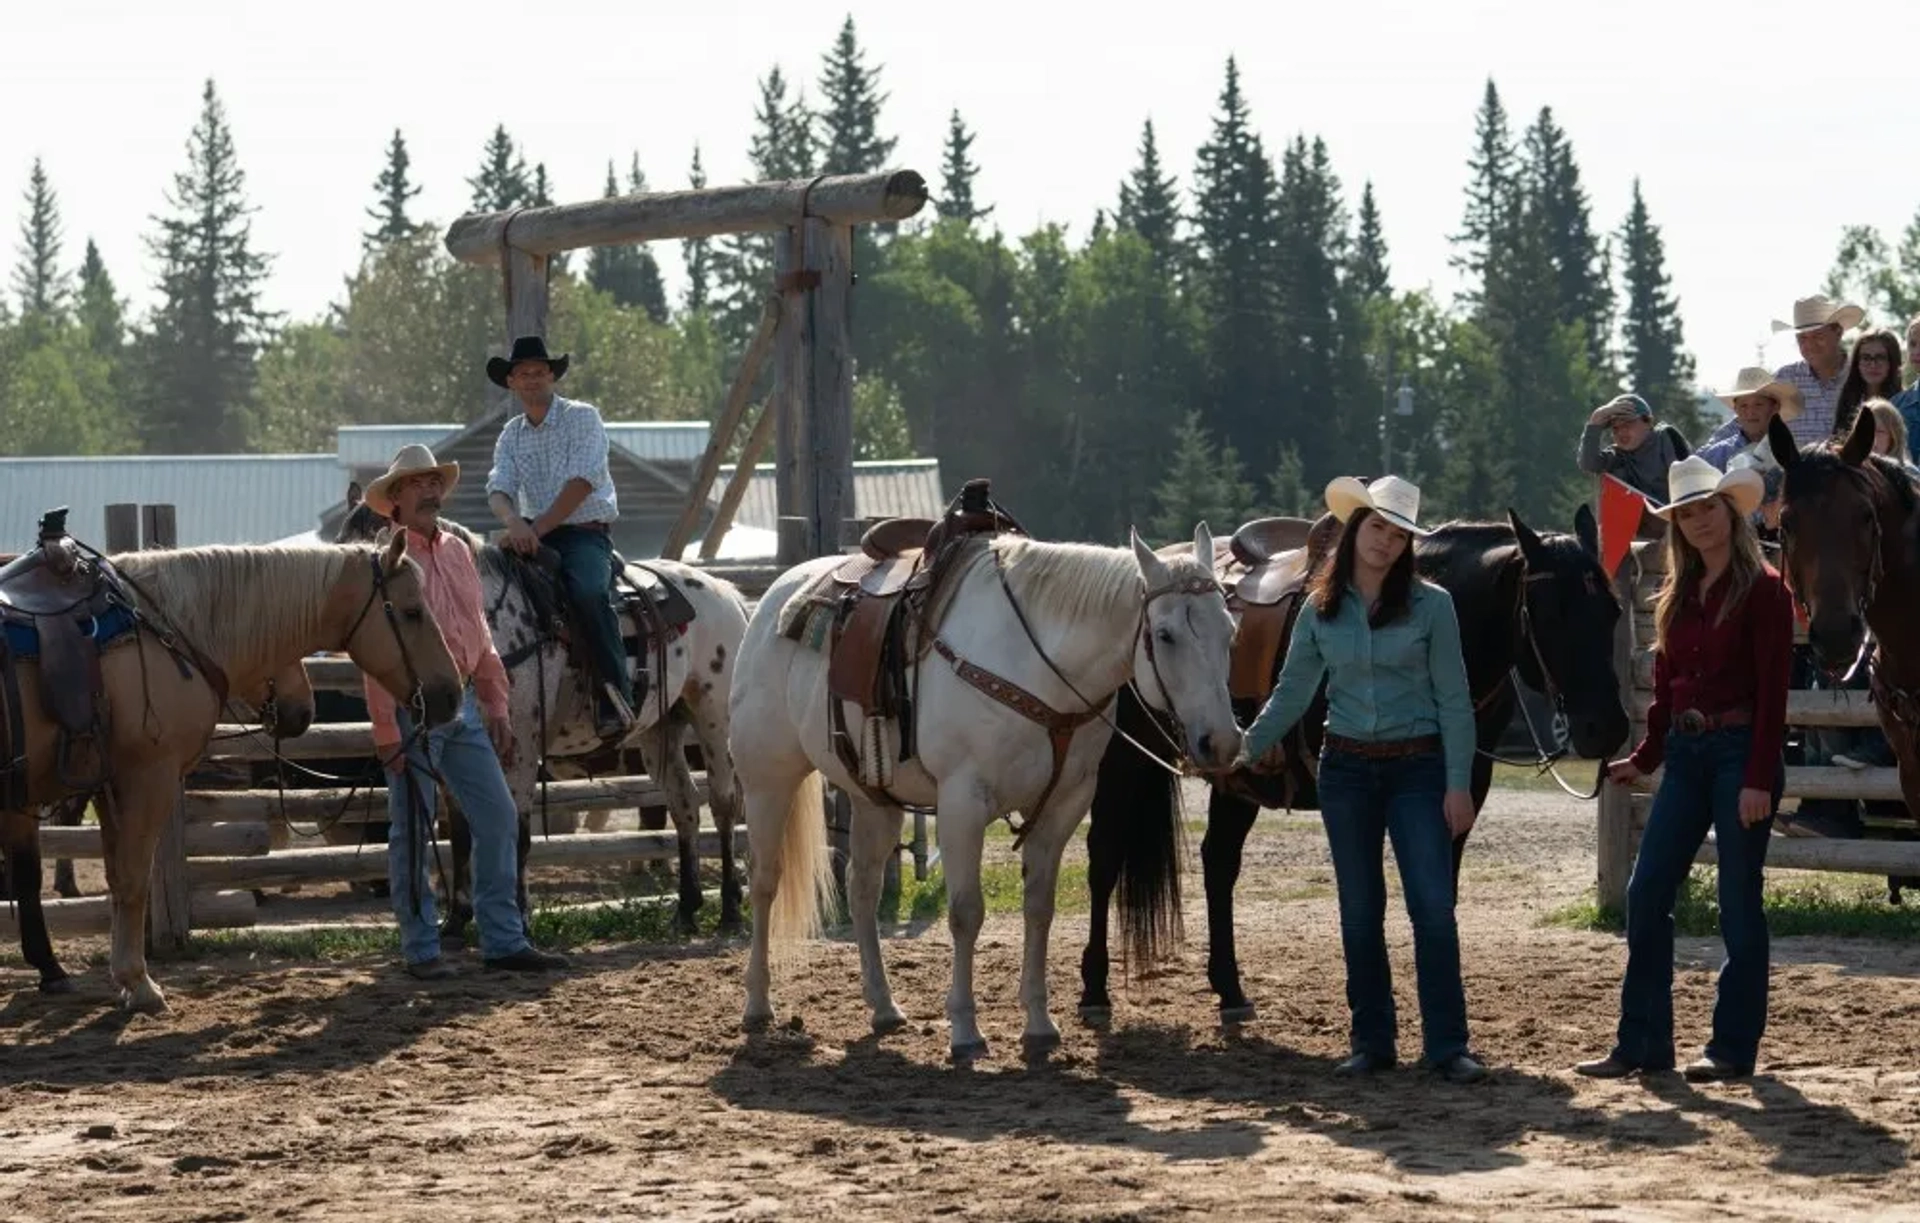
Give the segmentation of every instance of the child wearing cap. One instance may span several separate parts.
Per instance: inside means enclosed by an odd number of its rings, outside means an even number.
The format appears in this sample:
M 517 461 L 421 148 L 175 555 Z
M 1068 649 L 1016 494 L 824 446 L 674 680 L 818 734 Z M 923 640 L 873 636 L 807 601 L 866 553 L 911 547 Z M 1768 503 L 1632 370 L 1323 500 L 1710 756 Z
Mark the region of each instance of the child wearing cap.
M 1692 450 L 1679 432 L 1669 425 L 1656 424 L 1651 406 L 1639 395 L 1623 394 L 1593 411 L 1583 429 L 1576 461 L 1582 470 L 1592 475 L 1610 474 L 1646 496 L 1654 505 L 1664 504 L 1669 466 L 1688 456 Z M 1612 444 L 1602 447 L 1601 434 L 1610 430 Z

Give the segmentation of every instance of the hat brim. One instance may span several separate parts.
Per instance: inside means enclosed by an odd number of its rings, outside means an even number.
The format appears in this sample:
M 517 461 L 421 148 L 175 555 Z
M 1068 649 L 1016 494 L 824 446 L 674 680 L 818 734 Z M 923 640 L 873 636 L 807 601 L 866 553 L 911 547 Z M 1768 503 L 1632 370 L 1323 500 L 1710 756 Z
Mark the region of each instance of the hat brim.
M 450 493 L 457 484 L 460 476 L 460 464 L 456 461 L 450 461 L 428 468 L 416 468 L 386 473 L 368 484 L 362 499 L 372 510 L 383 518 L 391 517 L 394 506 L 386 491 L 395 483 L 407 478 L 432 472 L 440 472 L 444 485 L 444 492 Z
M 504 389 L 508 387 L 507 378 L 513 366 L 520 362 L 511 362 L 506 358 L 494 357 L 487 360 L 486 373 L 490 381 Z M 570 362 L 570 353 L 546 360 L 556 381 L 564 377 Z M 541 358 L 523 358 L 523 361 L 538 360 Z
M 1706 489 L 1659 507 L 1649 507 L 1656 516 L 1670 521 L 1679 508 L 1721 495 L 1725 495 L 1738 515 L 1745 517 L 1758 510 L 1764 497 L 1764 478 L 1750 467 L 1727 471 L 1712 489 Z
M 1327 507 L 1337 520 L 1345 524 L 1356 510 L 1364 508 L 1372 511 L 1391 524 L 1418 536 L 1427 536 L 1430 532 L 1390 510 L 1383 509 L 1376 504 L 1364 484 L 1354 477 L 1336 477 L 1327 487 L 1325 497 Z
M 1779 406 L 1778 415 L 1785 422 L 1792 422 L 1802 414 L 1804 403 L 1803 395 L 1793 384 L 1778 380 L 1774 380 L 1758 388 L 1743 391 L 1715 392 L 1715 398 L 1725 404 L 1731 412 L 1734 407 L 1734 400 L 1754 396 L 1767 396 L 1773 398 Z
M 1865 320 L 1865 312 L 1863 308 L 1849 304 L 1838 307 L 1828 320 L 1806 324 L 1791 324 L 1774 320 L 1773 327 L 1775 331 L 1792 330 L 1798 335 L 1820 330 L 1831 325 L 1838 325 L 1843 332 L 1859 326 Z

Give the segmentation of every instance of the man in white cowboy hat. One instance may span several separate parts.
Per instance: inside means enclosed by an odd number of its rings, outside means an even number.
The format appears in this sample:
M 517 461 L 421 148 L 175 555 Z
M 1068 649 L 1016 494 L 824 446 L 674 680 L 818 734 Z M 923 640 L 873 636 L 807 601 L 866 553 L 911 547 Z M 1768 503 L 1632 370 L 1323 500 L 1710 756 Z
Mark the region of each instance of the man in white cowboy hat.
M 1907 426 L 1909 457 L 1920 463 L 1920 316 L 1916 316 L 1908 322 L 1905 336 L 1908 366 L 1915 374 L 1915 382 L 1892 400 Z
M 368 679 L 365 686 L 376 754 L 389 772 L 389 878 L 408 973 L 433 980 L 454 974 L 441 955 L 428 867 L 438 787 L 434 772 L 443 778 L 467 818 L 472 833 L 473 901 L 485 965 L 493 969 L 535 971 L 566 966 L 566 960 L 530 946 L 516 900 L 518 813 L 502 771 L 502 758 L 511 758 L 513 740 L 508 720 L 508 681 L 485 618 L 480 581 L 469 544 L 440 525 L 437 513 L 461 475 L 458 462 L 439 463 L 425 445 L 408 445 L 399 451 L 386 473 L 366 487 L 367 506 L 407 534 L 407 552 L 419 567 L 425 599 L 467 684 L 459 718 L 414 741 L 412 719 L 380 685 Z
M 531 555 L 544 543 L 560 555 L 560 580 L 582 628 L 585 660 L 599 682 L 594 687 L 597 733 L 604 739 L 620 739 L 632 725 L 635 696 L 627 676 L 625 650 L 611 596 L 613 569 L 612 523 L 619 517 L 606 433 L 597 407 L 555 395 L 554 384 L 566 374 L 570 356 L 549 357 L 541 336 L 516 338 L 508 357 L 487 361 L 488 379 L 512 392 L 523 410 L 507 422 L 497 440 L 487 486 L 489 506 L 506 529 L 505 548 Z
M 1767 528 L 1777 528 L 1778 499 L 1783 473 L 1767 442 L 1769 421 L 1777 414 L 1789 426 L 1803 414 L 1804 400 L 1799 388 L 1759 367 L 1745 367 L 1716 395 L 1733 414 L 1696 453 L 1723 473 L 1731 467 L 1752 467 L 1762 475 L 1765 488 L 1761 513 Z
M 1797 443 L 1804 445 L 1826 440 L 1832 433 L 1837 417 L 1838 397 L 1845 378 L 1846 354 L 1841 343 L 1845 332 L 1862 324 L 1865 314 L 1859 306 L 1848 303 L 1837 303 L 1820 294 L 1795 300 L 1792 324 L 1774 320 L 1774 331 L 1793 330 L 1803 360 L 1785 365 L 1775 371 L 1776 377 L 1792 384 L 1802 394 L 1803 412 L 1788 425 Z

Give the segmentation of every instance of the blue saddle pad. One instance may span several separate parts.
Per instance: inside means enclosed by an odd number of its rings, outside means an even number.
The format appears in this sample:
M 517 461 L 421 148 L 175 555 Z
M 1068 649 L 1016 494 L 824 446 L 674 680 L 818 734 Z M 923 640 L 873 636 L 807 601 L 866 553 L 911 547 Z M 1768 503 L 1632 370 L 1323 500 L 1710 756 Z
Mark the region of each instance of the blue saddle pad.
M 134 613 L 122 606 L 114 603 L 103 616 L 87 618 L 86 627 L 90 627 L 89 634 L 99 648 L 135 629 Z M 18 621 L 10 619 L 0 625 L 0 631 L 4 632 L 9 655 L 14 657 L 28 659 L 37 658 L 39 653 L 39 636 L 31 621 Z

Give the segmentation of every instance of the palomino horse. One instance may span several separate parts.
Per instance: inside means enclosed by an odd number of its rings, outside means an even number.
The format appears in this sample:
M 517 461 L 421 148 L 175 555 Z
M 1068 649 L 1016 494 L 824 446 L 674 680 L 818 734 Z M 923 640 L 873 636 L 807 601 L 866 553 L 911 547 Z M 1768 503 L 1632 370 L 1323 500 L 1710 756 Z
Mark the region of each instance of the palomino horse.
M 1807 638 L 1820 665 L 1831 674 L 1851 673 L 1860 665 L 1869 666 L 1871 694 L 1880 726 L 1895 753 L 1903 797 L 1909 814 L 1920 818 L 1920 623 L 1913 616 L 1920 603 L 1920 556 L 1916 555 L 1916 531 L 1920 531 L 1920 492 L 1912 475 L 1893 459 L 1871 453 L 1874 431 L 1870 413 L 1860 413 L 1843 444 L 1825 442 L 1803 451 L 1777 417 L 1769 427 L 1770 447 L 1784 470 L 1780 526 L 1785 576 L 1808 623 Z M 1920 886 L 1920 879 L 1889 879 L 1895 899 L 1903 887 Z M 1873 648 L 1867 656 L 1869 629 Z
M 315 717 L 315 698 L 303 661 L 298 661 L 270 678 L 258 693 L 241 694 L 254 709 L 261 728 L 280 738 L 294 738 L 305 733 Z M 0 874 L 0 901 L 40 889 L 41 856 L 36 845 L 30 854 L 6 855 L 8 871 Z M 72 859 L 55 859 L 54 893 L 66 899 L 81 896 Z M 80 827 L 89 804 L 81 800 L 59 804 L 48 821 L 58 827 Z
M 147 972 L 144 939 L 152 858 L 181 780 L 206 748 L 228 692 L 253 693 L 304 656 L 320 650 L 343 650 L 431 726 L 453 718 L 461 701 L 458 673 L 422 596 L 419 574 L 398 539 L 384 551 L 336 547 L 221 547 L 135 552 L 111 558 L 138 607 L 139 627 L 101 652 L 100 665 L 107 714 L 103 748 L 111 767 L 99 806 L 112 915 L 111 977 L 131 1009 L 154 1014 L 168 1009 L 164 994 Z M 0 844 L 11 854 L 32 849 L 39 830 L 34 810 L 74 793 L 60 778 L 55 728 L 43 712 L 38 666 L 22 662 L 17 670 L 25 720 L 29 808 L 0 813 Z M 43 990 L 66 976 L 52 955 L 37 887 L 17 899 L 26 958 L 41 973 Z
M 915 670 L 916 755 L 895 769 L 890 792 L 906 803 L 936 808 L 955 953 L 947 1010 L 955 1060 L 984 1055 L 987 1046 L 976 1021 L 973 982 L 974 945 L 984 916 L 980 871 L 984 832 L 993 820 L 1021 811 L 1025 937 L 1020 991 L 1026 1014 L 1023 1044 L 1031 1055 L 1060 1041 L 1047 1005 L 1046 958 L 1060 856 L 1091 798 L 1095 769 L 1112 730 L 1097 714 L 1131 678 L 1183 728 L 1182 746 L 1203 766 L 1224 767 L 1240 744 L 1226 685 L 1232 621 L 1211 570 L 1189 559 L 1164 561 L 1134 537 L 1132 549 L 1048 542 L 1002 533 L 957 559 L 939 584 L 953 592 L 928 657 Z M 773 582 L 751 619 L 731 700 L 733 753 L 745 801 L 752 853 L 752 944 L 746 976 L 745 1028 L 753 1032 L 772 1022 L 768 958 L 771 941 L 817 934 L 833 891 L 819 773 L 848 794 L 853 807 L 847 890 L 873 1031 L 888 1033 L 908 1022 L 891 995 L 881 955 L 876 914 L 885 860 L 899 841 L 903 812 L 870 799 L 830 742 L 829 651 L 810 648 L 781 634 L 782 608 L 847 558 L 832 555 L 801 563 Z M 1212 556 L 1212 539 L 1203 523 L 1194 536 L 1199 555 Z M 898 726 L 887 731 L 882 748 L 899 759 Z
M 1592 513 L 1584 506 L 1575 515 L 1575 535 L 1537 534 L 1510 511 L 1510 524 L 1448 523 L 1415 542 L 1416 571 L 1449 591 L 1454 601 L 1470 688 L 1474 695 L 1477 742 L 1470 792 L 1477 813 L 1491 785 L 1494 750 L 1518 705 L 1513 675 L 1553 698 L 1567 722 L 1572 748 L 1583 758 L 1604 759 L 1622 744 L 1630 728 L 1612 668 L 1614 629 L 1622 610 L 1599 563 L 1598 535 Z M 1134 829 L 1164 826 L 1179 797 L 1165 768 L 1116 737 L 1103 759 L 1087 837 L 1092 911 L 1089 942 L 1083 954 L 1081 1017 L 1094 1026 L 1110 1020 L 1108 906 L 1124 873 L 1120 911 L 1133 959 L 1149 962 L 1167 934 L 1178 929 L 1178 840 L 1146 838 Z M 1261 807 L 1315 806 L 1312 769 L 1324 732 L 1324 690 L 1286 739 L 1295 800 L 1290 803 L 1269 774 L 1227 775 L 1212 783 L 1202 853 L 1209 933 L 1208 977 L 1225 1023 L 1250 1020 L 1256 1011 L 1243 992 L 1235 945 L 1233 900 L 1244 844 Z M 1164 756 L 1165 735 L 1131 692 L 1121 692 L 1118 728 Z M 1466 835 L 1453 841 L 1456 886 Z M 1329 515 L 1316 524 L 1314 535 L 1338 534 Z M 1249 721 L 1258 709 L 1244 701 L 1239 713 Z
M 513 762 L 504 771 L 520 815 L 518 893 L 522 913 L 527 912 L 526 869 L 539 770 L 543 759 L 551 777 L 586 775 L 575 762 L 605 748 L 632 744 L 640 750 L 647 773 L 662 787 L 676 830 L 679 854 L 678 927 L 691 932 L 703 901 L 699 880 L 698 839 L 700 804 L 682 745 L 682 732 L 690 724 L 706 766 L 709 797 L 721 850 L 721 930 L 739 927 L 741 889 L 735 862 L 733 834 L 738 808 L 732 765 L 728 755 L 728 694 L 747 623 L 747 600 L 732 583 L 683 563 L 659 559 L 626 566 L 629 579 L 640 583 L 649 569 L 676 589 L 692 608 L 692 619 L 664 650 L 665 676 L 649 673 L 646 699 L 637 703 L 635 724 L 620 745 L 602 741 L 595 732 L 585 670 L 571 662 L 567 649 L 549 630 L 550 616 L 529 586 L 527 563 L 445 519 L 441 522 L 474 548 L 490 633 L 510 679 L 509 718 L 514 736 Z M 469 883 L 470 834 L 464 817 L 449 803 L 454 872 L 442 937 L 459 937 L 471 915 Z M 364 503 L 349 514 L 340 531 L 340 539 L 379 539 L 388 526 Z M 658 668 L 660 660 L 643 644 L 637 665 Z M 589 817 L 588 826 L 597 832 L 605 826 L 606 812 Z

